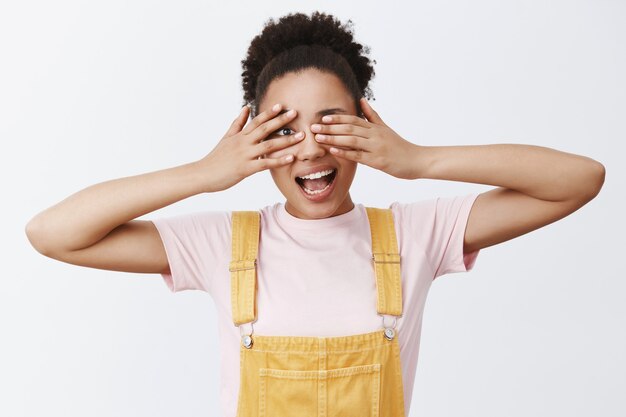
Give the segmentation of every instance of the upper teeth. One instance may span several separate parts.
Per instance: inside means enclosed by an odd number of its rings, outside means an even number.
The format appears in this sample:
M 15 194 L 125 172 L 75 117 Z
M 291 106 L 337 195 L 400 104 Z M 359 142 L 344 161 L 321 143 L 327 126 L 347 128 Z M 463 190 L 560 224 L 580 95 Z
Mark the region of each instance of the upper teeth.
M 298 177 L 298 178 L 305 179 L 313 179 L 320 178 L 323 176 L 325 176 L 331 174 L 334 170 L 335 169 L 330 169 L 328 170 L 322 171 L 314 173 L 309 174 L 305 176 Z

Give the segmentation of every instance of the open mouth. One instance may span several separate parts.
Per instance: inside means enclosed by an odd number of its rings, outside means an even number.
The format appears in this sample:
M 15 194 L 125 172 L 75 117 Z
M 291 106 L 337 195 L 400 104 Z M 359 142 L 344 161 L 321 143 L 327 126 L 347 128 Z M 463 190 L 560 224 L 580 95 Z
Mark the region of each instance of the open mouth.
M 320 194 L 327 190 L 332 185 L 337 173 L 337 169 L 331 169 L 301 177 L 296 177 L 295 180 L 305 193 L 312 195 Z

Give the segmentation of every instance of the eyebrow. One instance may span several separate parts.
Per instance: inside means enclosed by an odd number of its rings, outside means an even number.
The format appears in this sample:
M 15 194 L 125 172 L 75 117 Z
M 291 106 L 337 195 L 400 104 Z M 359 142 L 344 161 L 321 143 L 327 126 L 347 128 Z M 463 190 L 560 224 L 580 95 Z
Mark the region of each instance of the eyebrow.
M 325 115 L 339 113 L 347 113 L 346 109 L 340 108 L 327 108 L 329 109 L 324 109 L 317 112 L 316 111 L 316 116 L 321 117 Z M 279 112 L 279 115 L 285 113 L 291 109 L 284 109 Z

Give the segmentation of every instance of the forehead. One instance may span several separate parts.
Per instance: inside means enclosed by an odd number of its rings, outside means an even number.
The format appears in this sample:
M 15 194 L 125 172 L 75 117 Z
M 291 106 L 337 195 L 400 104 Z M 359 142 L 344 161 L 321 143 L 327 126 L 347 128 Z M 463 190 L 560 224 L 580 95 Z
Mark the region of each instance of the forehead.
M 291 72 L 271 82 L 263 99 L 259 106 L 259 113 L 264 111 L 277 103 L 283 104 L 283 108 L 294 108 L 300 113 L 315 113 L 321 108 L 343 108 L 351 112 L 354 110 L 353 98 L 345 86 L 336 75 L 314 69 L 308 69 L 297 73 Z

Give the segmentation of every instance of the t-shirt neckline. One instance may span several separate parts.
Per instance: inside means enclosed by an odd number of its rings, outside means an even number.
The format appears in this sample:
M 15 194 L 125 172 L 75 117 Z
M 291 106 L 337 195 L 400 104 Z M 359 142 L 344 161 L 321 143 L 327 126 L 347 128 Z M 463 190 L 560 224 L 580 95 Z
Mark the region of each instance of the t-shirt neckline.
M 277 203 L 277 213 L 279 222 L 290 228 L 295 228 L 303 230 L 316 230 L 331 229 L 340 225 L 355 221 L 360 218 L 361 208 L 362 204 L 354 204 L 354 207 L 349 211 L 339 215 L 321 219 L 303 219 L 296 217 L 289 213 L 286 209 L 285 203 Z

